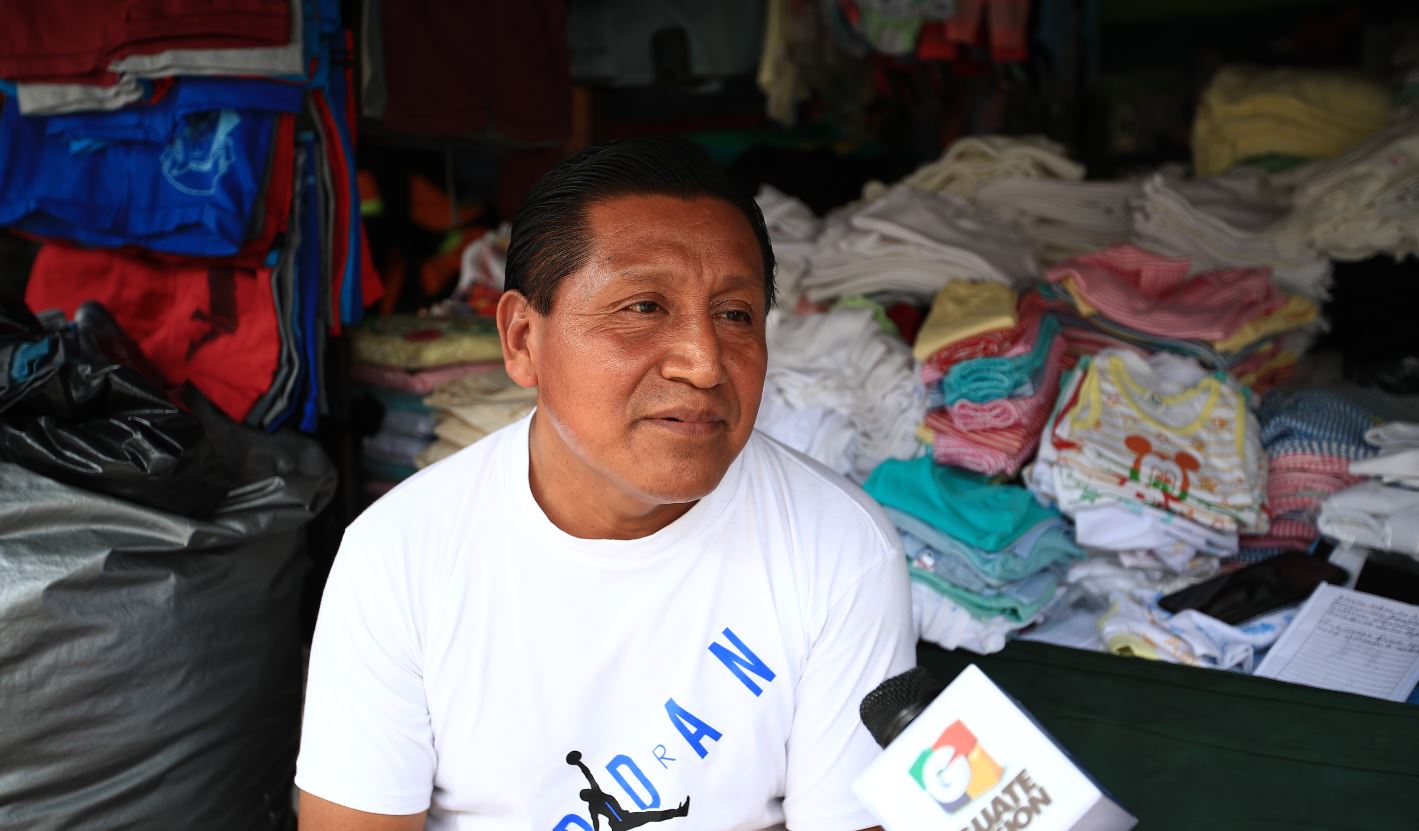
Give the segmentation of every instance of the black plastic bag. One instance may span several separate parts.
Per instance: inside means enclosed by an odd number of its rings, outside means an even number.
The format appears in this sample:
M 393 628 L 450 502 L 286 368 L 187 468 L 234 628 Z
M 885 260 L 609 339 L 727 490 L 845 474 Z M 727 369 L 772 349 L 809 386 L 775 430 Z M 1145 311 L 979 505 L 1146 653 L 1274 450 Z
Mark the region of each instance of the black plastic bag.
M 48 332 L 27 308 L 15 301 L 0 301 L 0 460 L 12 462 L 61 481 L 186 516 L 206 516 L 219 504 L 230 483 L 200 421 L 171 403 L 162 393 L 162 382 L 134 344 L 97 303 L 84 303 L 73 322 Z

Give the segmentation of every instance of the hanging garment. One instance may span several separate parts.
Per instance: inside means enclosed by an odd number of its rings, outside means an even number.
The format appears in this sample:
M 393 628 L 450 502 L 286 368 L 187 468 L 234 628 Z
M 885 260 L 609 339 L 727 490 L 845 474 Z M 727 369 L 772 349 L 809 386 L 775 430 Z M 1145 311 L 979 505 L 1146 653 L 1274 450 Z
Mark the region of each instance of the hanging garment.
M 281 337 L 272 290 L 271 269 L 249 270 L 197 263 L 168 263 L 127 254 L 50 244 L 40 248 L 26 290 L 26 303 L 37 309 L 56 308 L 71 316 L 83 301 L 93 299 L 104 305 L 171 385 L 191 383 L 233 420 L 240 422 L 273 382 L 281 352 Z

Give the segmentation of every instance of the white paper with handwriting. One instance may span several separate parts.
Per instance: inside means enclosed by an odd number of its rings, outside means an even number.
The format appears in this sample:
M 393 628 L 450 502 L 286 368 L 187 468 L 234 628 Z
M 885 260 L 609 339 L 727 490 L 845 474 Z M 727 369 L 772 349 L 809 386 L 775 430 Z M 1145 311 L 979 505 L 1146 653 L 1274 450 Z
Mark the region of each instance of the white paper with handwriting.
M 1413 605 L 1328 584 L 1321 584 L 1304 604 L 1299 613 L 1256 670 L 1256 675 L 1305 685 L 1395 701 L 1404 701 L 1419 682 L 1419 606 Z

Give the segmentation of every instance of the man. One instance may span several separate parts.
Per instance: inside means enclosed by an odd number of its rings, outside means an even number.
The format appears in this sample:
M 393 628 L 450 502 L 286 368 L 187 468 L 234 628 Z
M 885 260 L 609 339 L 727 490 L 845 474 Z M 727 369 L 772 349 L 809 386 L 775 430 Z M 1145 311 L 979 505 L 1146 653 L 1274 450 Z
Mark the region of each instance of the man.
M 365 512 L 347 531 L 328 583 L 313 644 L 298 777 L 304 831 L 411 829 L 518 829 L 580 831 L 652 824 L 667 831 L 791 828 L 795 831 L 851 831 L 873 824 L 848 787 L 877 750 L 856 716 L 862 695 L 914 662 L 905 563 L 895 534 L 871 499 L 825 468 L 753 432 L 766 367 L 765 318 L 773 299 L 773 257 L 761 214 L 697 148 L 682 140 L 630 140 L 590 149 L 558 166 L 534 187 L 515 222 L 497 321 L 509 376 L 538 392 L 534 414 L 412 478 Z

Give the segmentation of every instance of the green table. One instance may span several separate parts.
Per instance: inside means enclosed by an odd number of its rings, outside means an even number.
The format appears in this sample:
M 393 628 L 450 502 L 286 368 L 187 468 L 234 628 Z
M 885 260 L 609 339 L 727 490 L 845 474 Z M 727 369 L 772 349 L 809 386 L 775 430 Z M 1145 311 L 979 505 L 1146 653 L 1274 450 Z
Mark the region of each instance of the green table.
M 986 657 L 922 644 L 918 651 L 919 664 L 947 681 L 972 662 L 1023 705 L 1147 829 L 1419 829 L 1419 707 L 1219 671 L 1198 669 L 1016 640 L 1000 653 Z

